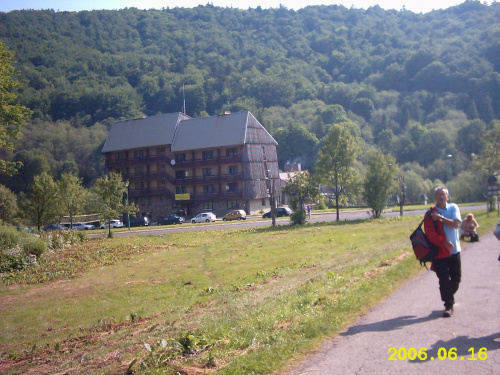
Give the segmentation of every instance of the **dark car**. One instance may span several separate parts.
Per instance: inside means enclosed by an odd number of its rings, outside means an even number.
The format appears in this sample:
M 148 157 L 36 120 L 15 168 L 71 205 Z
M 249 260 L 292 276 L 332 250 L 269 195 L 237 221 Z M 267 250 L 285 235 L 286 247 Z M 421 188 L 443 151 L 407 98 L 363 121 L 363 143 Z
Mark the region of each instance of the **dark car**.
M 184 217 L 182 217 L 175 215 L 171 215 L 169 216 L 168 216 L 159 220 L 158 221 L 158 225 L 181 224 L 184 222 Z
M 292 214 L 292 210 L 290 208 L 286 207 L 278 207 L 276 211 L 276 217 L 289 216 Z M 263 215 L 263 218 L 271 218 L 271 210 Z
M 148 226 L 149 224 L 149 219 L 146 217 L 138 217 L 140 218 L 135 218 L 130 220 L 130 225 L 131 227 Z
M 59 224 L 54 224 L 56 223 L 52 224 L 51 224 L 44 227 L 43 228 L 44 231 L 61 230 L 68 230 L 68 227 L 63 226 Z

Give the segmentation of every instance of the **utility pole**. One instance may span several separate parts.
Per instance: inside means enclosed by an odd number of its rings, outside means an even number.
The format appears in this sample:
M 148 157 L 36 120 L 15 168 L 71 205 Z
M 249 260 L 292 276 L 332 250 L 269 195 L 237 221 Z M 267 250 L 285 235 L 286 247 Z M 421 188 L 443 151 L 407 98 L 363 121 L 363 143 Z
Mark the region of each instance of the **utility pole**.
M 404 213 L 404 206 L 406 198 L 406 189 L 407 187 L 405 183 L 404 176 L 405 175 L 401 175 L 400 178 L 401 197 L 400 197 L 399 201 L 400 209 L 400 216 L 402 217 Z

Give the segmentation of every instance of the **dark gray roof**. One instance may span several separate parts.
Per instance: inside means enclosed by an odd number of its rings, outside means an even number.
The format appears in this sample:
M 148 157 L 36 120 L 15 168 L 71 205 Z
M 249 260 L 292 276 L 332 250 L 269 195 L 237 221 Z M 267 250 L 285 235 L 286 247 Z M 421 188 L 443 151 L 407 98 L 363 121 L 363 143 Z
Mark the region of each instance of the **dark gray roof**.
M 176 128 L 179 122 L 184 119 L 190 118 L 183 113 L 177 112 L 178 113 L 165 114 L 113 123 L 109 132 L 102 150 L 103 153 L 123 150 L 172 144 Z
M 178 128 L 171 148 L 172 152 L 191 150 L 196 149 L 211 148 L 224 146 L 241 145 L 245 143 L 245 138 L 249 113 L 250 112 L 246 111 L 232 114 L 197 118 L 182 122 Z
M 163 145 L 171 145 L 171 151 L 175 152 L 218 147 L 241 145 L 249 143 L 257 143 L 278 144 L 273 138 L 249 111 L 245 111 L 236 113 L 197 118 L 191 118 L 182 113 L 167 114 L 120 122 L 112 124 L 102 151 L 103 153 Z

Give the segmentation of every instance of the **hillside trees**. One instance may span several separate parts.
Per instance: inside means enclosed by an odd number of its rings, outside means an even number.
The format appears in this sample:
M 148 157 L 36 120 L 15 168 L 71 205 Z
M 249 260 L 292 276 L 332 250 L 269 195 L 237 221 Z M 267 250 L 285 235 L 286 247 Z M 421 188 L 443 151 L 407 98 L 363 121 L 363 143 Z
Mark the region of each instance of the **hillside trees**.
M 0 41 L 0 149 L 4 149 L 10 151 L 14 150 L 14 141 L 20 138 L 21 134 L 21 128 L 25 123 L 26 118 L 30 115 L 29 109 L 16 103 L 16 95 L 15 91 L 21 83 L 15 79 L 15 71 L 12 61 L 13 53 L 6 48 L 3 42 Z M 20 164 L 0 157 L 0 173 L 11 175 L 22 165 Z
M 416 161 L 428 169 L 433 178 L 443 178 L 443 155 L 454 154 L 453 177 L 468 168 L 472 154 L 481 154 L 480 137 L 500 115 L 500 77 L 497 58 L 499 4 L 484 5 L 477 1 L 468 1 L 458 6 L 421 15 L 406 11 L 385 11 L 377 6 L 365 10 L 338 6 L 314 6 L 294 11 L 286 8 L 245 10 L 208 6 L 155 10 L 123 9 L 118 11 L 66 12 L 42 11 L 19 11 L 0 14 L 0 38 L 15 54 L 21 85 L 15 92 L 20 103 L 33 111 L 33 119 L 26 128 L 24 139 L 15 142 L 15 149 L 33 151 L 32 157 L 44 157 L 54 178 L 59 178 L 65 170 L 78 171 L 85 187 L 105 172 L 99 147 L 105 139 L 107 127 L 113 121 L 141 116 L 180 111 L 186 98 L 186 113 L 191 116 L 214 115 L 224 111 L 250 110 L 275 137 L 280 138 L 292 124 L 298 124 L 316 136 L 318 144 L 324 144 L 324 138 L 334 124 L 350 121 L 357 123 L 364 150 L 375 146 L 394 156 L 399 164 Z M 287 155 L 286 145 L 280 140 L 280 167 L 291 157 L 299 157 L 307 168 L 313 166 L 315 156 Z M 15 181 L 2 178 L 2 183 L 19 192 L 31 183 L 29 178 L 15 187 Z M 16 163 L 16 153 L 4 152 L 1 159 Z

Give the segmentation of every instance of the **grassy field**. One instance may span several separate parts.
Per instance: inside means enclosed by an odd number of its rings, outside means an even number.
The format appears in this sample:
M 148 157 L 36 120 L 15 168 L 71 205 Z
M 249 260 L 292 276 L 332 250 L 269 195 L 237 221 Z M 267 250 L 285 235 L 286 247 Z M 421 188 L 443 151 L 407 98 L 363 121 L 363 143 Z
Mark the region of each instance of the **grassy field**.
M 291 361 L 305 355 L 325 338 L 332 337 L 407 280 L 422 270 L 411 251 L 409 237 L 420 218 L 408 216 L 401 218 L 248 229 L 225 229 L 151 236 L 123 237 L 90 240 L 78 246 L 53 254 L 34 271 L 2 279 L 5 285 L 0 285 L 0 373 L 5 374 L 126 374 L 266 374 L 283 372 Z M 497 215 L 477 212 L 476 217 L 481 226 L 480 234 L 492 229 L 498 219 Z

